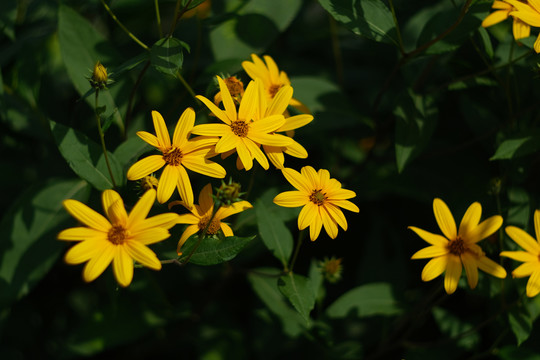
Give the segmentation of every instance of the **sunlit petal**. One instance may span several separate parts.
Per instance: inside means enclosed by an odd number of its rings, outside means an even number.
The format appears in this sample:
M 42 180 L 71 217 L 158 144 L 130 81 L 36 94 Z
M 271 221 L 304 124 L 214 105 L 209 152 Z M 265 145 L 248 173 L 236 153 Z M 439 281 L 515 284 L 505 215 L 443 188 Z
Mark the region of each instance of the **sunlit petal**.
M 273 199 L 273 202 L 278 205 L 284 207 L 296 207 L 303 206 L 309 202 L 309 198 L 304 192 L 298 191 L 287 191 L 279 194 Z
M 182 164 L 187 168 L 193 171 L 210 177 L 219 178 L 224 178 L 226 175 L 226 171 L 221 165 L 210 160 L 206 158 L 198 156 L 199 157 L 190 156 L 186 155 L 182 160 Z
M 257 110 L 258 100 L 259 93 L 257 89 L 259 85 L 260 79 L 256 79 L 249 83 L 242 98 L 239 108 L 238 115 L 238 119 L 246 121 L 252 120 Z
M 290 168 L 285 168 L 281 170 L 283 174 L 289 183 L 298 190 L 302 191 L 310 195 L 314 189 L 309 181 L 302 174 L 295 170 Z
M 157 198 L 159 203 L 165 203 L 171 196 L 176 186 L 178 179 L 179 174 L 176 168 L 172 166 L 165 166 L 165 167 L 160 178 L 157 190 Z
M 424 240 L 429 243 L 436 246 L 442 247 L 446 247 L 448 244 L 448 239 L 438 234 L 434 234 L 430 232 L 421 229 L 413 226 L 410 226 L 407 228 L 413 231 Z
M 234 149 L 238 147 L 238 143 L 242 141 L 240 137 L 236 136 L 233 132 L 229 131 L 227 133 L 223 134 L 223 135 L 220 140 L 216 143 L 215 150 L 218 153 L 223 153 Z
M 129 169 L 127 173 L 127 178 L 130 180 L 137 180 L 142 178 L 158 170 L 166 164 L 165 160 L 164 160 L 162 155 L 152 155 L 138 161 L 132 165 Z
M 116 253 L 113 262 L 113 269 L 115 277 L 120 286 L 127 287 L 131 282 L 133 278 L 133 268 L 134 268 L 132 259 L 124 247 L 128 245 L 126 243 L 122 246 L 116 246 Z
M 451 240 L 455 239 L 457 235 L 456 226 L 454 219 L 447 205 L 439 198 L 435 198 L 433 202 L 433 208 L 436 220 L 441 230 L 446 237 Z
M 260 165 L 266 170 L 268 170 L 269 166 L 268 160 L 262 151 L 259 146 L 249 139 L 244 139 L 244 143 L 248 149 L 251 154 Z
M 116 246 L 108 242 L 108 245 L 103 247 L 100 252 L 99 252 L 87 262 L 83 270 L 83 278 L 86 282 L 90 282 L 94 280 L 103 273 L 103 272 L 108 266 L 112 261 L 116 251 Z
M 266 113 L 268 115 L 272 115 L 276 114 L 280 115 L 284 113 L 288 106 L 293 94 L 293 89 L 291 86 L 285 85 L 277 92 L 269 106 Z M 286 131 L 285 129 L 280 131 Z
M 186 228 L 181 236 L 177 246 L 177 253 L 178 255 L 182 255 L 182 253 L 181 248 L 188 238 L 199 231 L 199 227 L 196 225 L 191 225 Z
M 224 223 L 220 223 L 220 227 L 223 232 L 223 233 L 225 236 L 226 237 L 234 236 L 233 230 L 231 228 L 228 224 Z
M 509 17 L 510 10 L 503 10 L 501 11 L 495 11 L 488 15 L 482 22 L 482 27 L 489 27 L 505 20 Z
M 63 201 L 63 205 L 68 212 L 79 221 L 84 224 L 99 231 L 108 232 L 111 227 L 110 222 L 103 216 L 79 201 L 70 199 L 68 199 Z
M 253 164 L 253 158 L 245 143 L 242 140 L 238 142 L 236 147 L 239 158 L 243 165 L 246 170 L 250 170 L 252 168 Z
M 84 227 L 72 227 L 74 228 L 69 228 L 61 231 L 57 236 L 57 240 L 70 241 L 95 240 L 95 239 L 106 238 L 107 233 L 92 228 Z
M 540 269 L 536 269 L 531 275 L 527 283 L 526 289 L 526 293 L 528 297 L 534 297 L 540 293 Z
M 138 136 L 144 141 L 150 145 L 156 148 L 160 148 L 160 145 L 157 137 L 154 135 L 145 131 L 139 131 L 135 134 Z
M 462 270 L 462 264 L 460 258 L 454 255 L 448 255 L 447 257 L 448 261 L 445 274 L 444 282 L 444 286 L 447 293 L 450 294 L 454 293 L 457 288 L 458 283 L 461 276 Z
M 515 260 L 523 262 L 530 262 L 539 261 L 538 256 L 536 256 L 528 252 L 522 251 L 504 251 L 500 253 L 501 258 L 502 257 L 506 257 Z
M 411 258 L 412 259 L 432 258 L 446 255 L 450 252 L 444 247 L 442 247 L 433 245 L 422 249 L 413 254 Z
M 230 92 L 227 86 L 221 77 L 217 76 L 216 77 L 219 85 L 223 103 L 228 119 L 232 121 L 236 120 L 237 118 L 236 106 L 230 94 Z
M 507 235 L 526 251 L 532 254 L 536 255 L 540 254 L 540 246 L 538 242 L 531 236 L 523 230 L 514 226 L 507 226 L 505 229 Z
M 283 132 L 297 129 L 306 125 L 309 123 L 313 120 L 313 116 L 312 115 L 300 114 L 302 115 L 298 115 L 290 117 L 285 119 L 285 123 L 276 131 Z
M 308 181 L 311 186 L 312 189 L 321 189 L 319 182 L 319 177 L 317 173 L 313 167 L 309 166 L 306 166 L 302 167 L 301 172 L 302 176 Z
M 310 226 L 310 237 L 311 241 L 315 241 L 318 237 L 320 234 L 323 225 L 322 220 L 320 214 L 313 219 L 313 221 Z
M 502 226 L 503 220 L 501 216 L 497 215 L 489 218 L 483 221 L 477 226 L 469 230 L 466 238 L 464 238 L 466 242 L 473 243 L 477 242 L 488 237 L 493 234 Z
M 171 145 L 170 140 L 170 136 L 167 127 L 163 118 L 160 113 L 156 111 L 152 111 L 153 122 L 157 137 L 161 147 L 168 149 Z
M 340 225 L 342 229 L 346 231 L 348 227 L 347 221 L 344 214 L 343 213 L 338 207 L 333 205 L 329 203 L 328 203 L 324 205 L 324 208 L 329 214 L 336 223 Z
M 319 206 L 319 212 L 325 229 L 330 238 L 334 239 L 337 237 L 338 233 L 338 228 L 336 222 L 328 212 L 325 207 L 321 206 L 320 208 Z
M 470 288 L 473 289 L 477 286 L 478 282 L 478 270 L 475 255 L 466 252 L 461 255 L 461 259 L 466 272 L 468 283 Z
M 178 174 L 177 187 L 181 198 L 185 204 L 187 208 L 191 208 L 193 206 L 194 198 L 193 192 L 190 180 L 186 170 L 183 166 L 176 167 Z
M 66 253 L 64 257 L 65 263 L 74 265 L 79 264 L 87 261 L 96 256 L 104 250 L 109 244 L 105 238 L 102 238 L 98 240 L 86 240 L 79 243 L 71 247 Z
M 298 226 L 299 230 L 302 230 L 309 226 L 314 220 L 314 218 L 320 216 L 319 210 L 318 206 L 312 203 L 307 203 L 301 210 L 298 219 Z
M 177 123 L 173 136 L 173 144 L 178 147 L 183 148 L 181 147 L 188 142 L 189 133 L 194 126 L 195 122 L 195 111 L 191 108 L 187 108 L 182 114 Z
M 501 266 L 492 260 L 490 259 L 485 256 L 481 256 L 477 261 L 478 267 L 481 270 L 496 277 L 501 278 L 505 278 L 507 274 L 505 269 Z
M 357 205 L 356 205 L 350 201 L 346 200 L 331 200 L 331 203 L 336 206 L 338 206 L 347 210 L 358 213 L 360 210 Z
M 155 270 L 160 270 L 162 266 L 155 253 L 146 246 L 138 242 L 127 242 L 125 248 L 125 249 L 129 255 L 136 261 L 148 268 Z
M 447 266 L 448 260 L 448 256 L 441 256 L 432 259 L 426 264 L 422 271 L 421 276 L 422 281 L 430 281 L 442 274 L 445 270 Z
M 458 234 L 463 238 L 468 238 L 469 233 L 475 229 L 479 223 L 481 218 L 482 210 L 480 203 L 476 202 L 470 205 L 462 219 L 459 227 Z
M 126 226 L 130 229 L 135 225 L 143 221 L 147 216 L 155 201 L 156 197 L 156 192 L 154 189 L 150 189 L 144 193 L 144 194 L 135 205 L 129 214 Z
M 218 107 L 211 101 L 203 96 L 197 95 L 196 98 L 205 104 L 210 111 L 218 118 L 226 124 L 230 125 L 232 120 L 236 119 L 229 119 L 226 113 Z M 202 135 L 209 135 L 211 136 L 215 134 L 207 133 L 198 133 L 195 129 L 202 127 L 206 130 L 207 125 L 218 125 L 218 124 L 204 124 L 202 125 L 198 125 L 193 128 L 192 133 Z M 220 125 L 224 124 L 219 124 Z

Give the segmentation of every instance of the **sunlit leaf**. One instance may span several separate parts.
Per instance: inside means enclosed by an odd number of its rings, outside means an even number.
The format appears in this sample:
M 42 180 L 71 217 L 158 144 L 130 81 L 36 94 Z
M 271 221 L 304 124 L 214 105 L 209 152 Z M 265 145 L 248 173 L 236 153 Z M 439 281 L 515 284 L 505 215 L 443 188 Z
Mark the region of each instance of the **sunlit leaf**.
M 189 46 L 176 38 L 171 37 L 158 40 L 152 47 L 150 51 L 150 59 L 153 67 L 157 70 L 165 74 L 176 77 L 178 72 L 181 70 L 183 62 L 183 49 L 187 49 L 189 52 Z
M 540 150 L 540 135 L 535 133 L 530 133 L 512 137 L 505 140 L 500 144 L 495 153 L 489 160 L 498 160 L 513 159 L 528 155 L 537 151 Z
M 290 302 L 302 317 L 307 324 L 311 323 L 309 315 L 315 304 L 315 296 L 310 279 L 300 275 L 291 272 L 286 275 L 281 276 L 278 281 L 278 287 L 281 292 Z

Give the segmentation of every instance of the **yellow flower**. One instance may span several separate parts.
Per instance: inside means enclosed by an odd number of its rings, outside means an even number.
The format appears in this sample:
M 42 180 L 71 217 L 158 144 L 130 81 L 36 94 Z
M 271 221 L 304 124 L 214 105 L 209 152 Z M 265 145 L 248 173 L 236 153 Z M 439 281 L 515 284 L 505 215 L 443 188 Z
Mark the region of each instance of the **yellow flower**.
M 105 190 L 102 194 L 103 207 L 108 220 L 100 214 L 78 201 L 70 199 L 64 201 L 63 205 L 69 213 L 85 226 L 71 228 L 61 231 L 58 235 L 58 240 L 73 241 L 79 241 L 79 243 L 70 248 L 65 255 L 65 261 L 69 264 L 80 264 L 86 262 L 83 272 L 83 279 L 88 282 L 92 281 L 102 274 L 112 260 L 114 274 L 119 284 L 124 287 L 128 286 L 131 282 L 133 277 L 133 260 L 154 270 L 161 270 L 161 264 L 154 252 L 146 246 L 158 242 L 170 237 L 169 229 L 177 223 L 178 215 L 173 213 L 168 213 L 146 218 L 156 198 L 156 191 L 152 189 L 148 191 L 141 197 L 128 216 L 125 209 L 123 201 L 117 192 L 110 190 Z
M 235 102 L 235 103 L 240 104 L 242 98 L 244 94 L 244 86 L 242 81 L 235 76 L 231 76 L 223 79 L 223 80 L 227 87 L 231 96 Z M 220 91 L 214 97 L 214 104 L 218 106 L 222 101 L 222 96 Z
M 215 153 L 225 153 L 235 149 L 243 166 L 247 171 L 253 167 L 253 158 L 258 161 L 265 170 L 269 168 L 268 160 L 259 147 L 260 145 L 287 146 L 292 143 L 292 139 L 286 136 L 272 133 L 285 124 L 283 115 L 274 115 L 253 121 L 258 108 L 259 98 L 259 79 L 249 83 L 242 99 L 238 111 L 227 87 L 223 80 L 218 76 L 218 81 L 225 110 L 221 110 L 210 100 L 198 94 L 197 98 L 202 101 L 215 116 L 225 124 L 205 124 L 194 126 L 192 134 L 222 137 L 215 145 Z
M 90 79 L 91 86 L 95 88 L 96 89 L 105 89 L 108 81 L 108 76 L 106 68 L 99 62 L 101 61 L 97 61 L 94 67 L 93 71 L 92 76 Z
M 287 107 L 292 98 L 293 92 L 293 88 L 285 84 L 269 102 L 264 98 L 260 99 L 260 104 L 257 118 L 262 118 L 280 114 L 284 114 L 285 118 L 285 123 L 275 132 L 290 132 L 307 124 L 313 120 L 313 115 L 304 114 L 288 117 Z M 262 146 L 266 154 L 274 166 L 280 170 L 284 167 L 284 153 L 299 158 L 307 158 L 308 154 L 304 147 L 293 139 L 290 145 L 278 147 L 279 146 L 264 145 Z
M 341 188 L 341 183 L 335 179 L 330 177 L 328 170 L 320 169 L 317 173 L 312 166 L 306 166 L 301 169 L 301 173 L 289 168 L 283 168 L 282 171 L 285 178 L 298 190 L 294 191 L 288 191 L 278 194 L 273 201 L 277 205 L 285 207 L 298 207 L 303 206 L 298 218 L 298 226 L 300 230 L 310 227 L 310 237 L 313 242 L 318 238 L 323 225 L 328 235 L 333 239 L 337 237 L 338 233 L 338 224 L 346 231 L 348 226 L 345 217 L 340 207 L 355 212 L 359 212 L 359 208 L 354 204 L 347 200 L 356 196 L 355 192 Z
M 232 215 L 253 207 L 248 201 L 240 201 L 236 202 L 231 205 L 221 205 L 208 226 L 208 222 L 212 216 L 214 209 L 214 201 L 212 197 L 212 187 L 208 183 L 201 191 L 199 195 L 199 205 L 194 205 L 190 210 L 192 214 L 184 214 L 179 216 L 178 224 L 189 224 L 181 236 L 177 248 L 178 255 L 182 255 L 181 247 L 190 236 L 207 228 L 206 234 L 211 235 L 216 235 L 220 229 L 226 237 L 234 236 L 233 232 L 229 225 L 221 221 Z M 171 206 L 179 202 L 171 202 Z
M 503 221 L 502 217 L 497 215 L 489 218 L 480 223 L 482 209 L 480 204 L 476 202 L 470 205 L 462 219 L 459 230 L 456 230 L 456 224 L 448 207 L 441 199 L 435 198 L 433 202 L 433 207 L 436 220 L 444 236 L 431 233 L 413 226 L 408 227 L 424 240 L 432 245 L 417 251 L 410 259 L 432 258 L 425 266 L 421 275 L 423 281 L 429 281 L 445 272 L 444 288 L 449 295 L 455 292 L 462 272 L 462 264 L 465 268 L 469 286 L 473 289 L 478 285 L 478 268 L 494 276 L 501 278 L 506 277 L 506 271 L 499 265 L 485 256 L 485 254 L 477 243 L 495 233 L 500 227 Z
M 533 297 L 540 293 L 540 210 L 536 210 L 534 214 L 534 221 L 537 240 L 521 229 L 513 226 L 508 226 L 505 230 L 509 237 L 513 239 L 513 240 L 526 251 L 504 251 L 499 255 L 506 257 L 523 262 L 523 263 L 512 272 L 512 276 L 519 278 L 530 276 L 526 288 L 527 297 Z
M 242 62 L 242 66 L 248 75 L 254 80 L 258 78 L 262 80 L 266 94 L 269 100 L 273 99 L 276 94 L 282 87 L 288 85 L 290 87 L 291 83 L 287 75 L 284 71 L 280 71 L 276 63 L 270 56 L 266 55 L 263 56 L 265 63 L 255 54 L 251 54 L 252 60 L 254 62 L 246 61 Z M 310 113 L 309 109 L 302 103 L 296 99 L 291 98 L 289 104 L 304 113 Z
M 527 27 L 526 31 L 522 29 L 523 35 L 522 37 L 528 37 L 530 34 L 530 26 L 540 27 L 540 0 L 528 0 L 527 2 L 528 4 L 515 0 L 506 0 L 506 2 L 510 3 L 514 8 L 512 12 L 511 11 L 509 15 L 514 17 L 514 21 L 518 20 L 524 23 L 523 27 Z M 535 52 L 540 53 L 540 34 L 536 40 L 534 44 L 534 48 Z
M 146 142 L 160 150 L 163 155 L 152 155 L 140 160 L 131 166 L 127 173 L 127 179 L 132 180 L 137 180 L 164 167 L 157 189 L 157 198 L 160 203 L 166 202 L 171 196 L 176 186 L 182 199 L 188 207 L 193 206 L 193 192 L 186 168 L 204 175 L 216 178 L 225 178 L 226 170 L 220 165 L 207 159 L 214 154 L 212 148 L 217 141 L 218 137 L 198 137 L 188 140 L 190 132 L 193 128 L 195 120 L 195 114 L 192 108 L 187 108 L 177 122 L 171 144 L 170 136 L 163 118 L 157 111 L 152 111 L 153 122 L 157 137 L 145 131 L 136 132 L 138 136 Z

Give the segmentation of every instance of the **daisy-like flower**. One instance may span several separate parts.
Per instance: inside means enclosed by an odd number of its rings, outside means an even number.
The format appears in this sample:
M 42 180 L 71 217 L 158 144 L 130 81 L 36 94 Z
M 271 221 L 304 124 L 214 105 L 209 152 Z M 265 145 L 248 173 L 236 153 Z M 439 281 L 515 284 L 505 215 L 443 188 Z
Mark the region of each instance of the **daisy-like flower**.
M 517 0 L 504 0 L 511 4 L 515 9 L 508 15 L 512 16 L 515 20 L 519 20 L 523 22 L 529 29 L 523 31 L 523 37 L 529 36 L 530 32 L 530 26 L 540 27 L 540 0 L 527 0 L 527 3 L 522 2 Z M 534 49 L 536 53 L 540 53 L 540 34 L 536 40 L 534 44 Z
M 512 272 L 512 276 L 519 278 L 530 276 L 526 288 L 526 293 L 528 297 L 533 297 L 540 293 L 540 210 L 536 210 L 534 214 L 534 220 L 536 236 L 536 240 L 530 235 L 522 229 L 513 226 L 509 226 L 505 228 L 507 235 L 526 251 L 504 251 L 499 255 L 506 257 L 523 262 L 523 263 Z
M 356 196 L 355 192 L 342 188 L 340 182 L 335 179 L 330 177 L 328 170 L 321 169 L 317 172 L 312 166 L 306 166 L 301 169 L 301 172 L 288 168 L 283 168 L 282 171 L 285 178 L 298 190 L 294 191 L 287 191 L 279 194 L 272 200 L 275 204 L 285 207 L 298 207 L 303 206 L 298 218 L 298 226 L 300 230 L 310 227 L 310 237 L 313 242 L 318 238 L 323 225 L 328 235 L 333 239 L 337 237 L 338 233 L 338 224 L 346 232 L 348 225 L 346 219 L 340 207 L 353 212 L 359 212 L 359 208 L 350 201 L 346 200 Z
M 161 151 L 163 155 L 152 155 L 140 160 L 131 166 L 127 173 L 127 179 L 132 180 L 138 180 L 164 167 L 157 189 L 157 198 L 160 203 L 164 203 L 170 198 L 176 186 L 182 199 L 188 207 L 193 206 L 193 192 L 186 168 L 204 175 L 216 178 L 225 178 L 226 170 L 220 165 L 207 159 L 213 155 L 212 148 L 219 138 L 202 136 L 188 140 L 190 132 L 194 128 L 195 112 L 189 107 L 183 113 L 178 121 L 171 141 L 169 133 L 163 118 L 158 111 L 152 111 L 152 115 L 156 136 L 142 130 L 136 133 L 143 140 Z
M 273 133 L 286 123 L 282 114 L 274 115 L 253 121 L 259 105 L 259 80 L 253 81 L 249 83 L 241 100 L 238 111 L 227 87 L 223 80 L 218 76 L 218 81 L 225 110 L 221 110 L 212 101 L 198 94 L 197 98 L 202 101 L 215 116 L 225 124 L 204 124 L 195 126 L 191 132 L 198 135 L 215 136 L 221 136 L 215 147 L 215 153 L 225 153 L 235 149 L 243 166 L 248 171 L 253 167 L 253 159 L 257 160 L 264 169 L 269 169 L 268 160 L 260 148 L 260 145 L 281 146 L 289 146 L 293 140 L 289 137 Z
M 286 110 L 292 98 L 293 92 L 293 88 L 288 85 L 284 85 L 269 102 L 264 97 L 260 99 L 260 104 L 257 118 L 262 118 L 284 113 L 285 119 L 285 123 L 275 131 L 280 132 L 294 133 L 294 130 L 310 123 L 313 119 L 313 115 L 304 114 L 288 117 Z M 274 166 L 279 169 L 284 168 L 284 153 L 299 158 L 307 158 L 308 154 L 304 147 L 293 139 L 290 145 L 281 147 L 268 145 L 262 145 L 264 151 Z
M 166 213 L 146 218 L 156 198 L 156 191 L 152 189 L 146 192 L 135 205 L 128 216 L 123 201 L 119 194 L 113 190 L 105 190 L 102 194 L 102 203 L 107 218 L 96 212 L 79 201 L 70 199 L 62 202 L 68 212 L 85 226 L 69 228 L 62 231 L 58 234 L 58 239 L 66 241 L 79 241 L 79 243 L 70 248 L 65 255 L 65 261 L 69 264 L 80 264 L 86 262 L 83 272 L 83 280 L 90 282 L 99 277 L 112 261 L 114 274 L 118 283 L 124 287 L 128 286 L 133 279 L 134 260 L 145 266 L 154 270 L 161 270 L 161 264 L 154 252 L 146 246 L 164 240 L 170 236 L 169 229 L 177 223 L 179 215 L 172 213 Z
M 252 62 L 248 61 L 242 62 L 242 66 L 246 72 L 253 80 L 257 79 L 261 79 L 263 83 L 266 95 L 269 100 L 273 99 L 281 88 L 286 85 L 290 86 L 291 83 L 287 75 L 284 71 L 280 71 L 276 63 L 270 56 L 266 55 L 263 56 L 265 63 L 255 54 L 251 54 Z M 310 113 L 309 109 L 301 102 L 291 97 L 289 104 L 304 113 Z
M 227 87 L 231 96 L 235 102 L 235 103 L 240 104 L 242 98 L 244 94 L 244 86 L 242 81 L 235 76 L 231 76 L 223 79 L 223 80 Z M 214 104 L 218 106 L 222 101 L 221 91 L 214 96 Z
M 465 269 L 469 286 L 473 289 L 478 285 L 478 269 L 500 278 L 506 277 L 506 271 L 498 264 L 488 258 L 477 243 L 495 233 L 501 227 L 503 220 L 501 216 L 496 215 L 480 222 L 482 209 L 480 203 L 476 202 L 469 206 L 457 230 L 455 221 L 448 207 L 441 199 L 435 198 L 433 202 L 433 207 L 436 220 L 444 236 L 431 233 L 413 226 L 408 227 L 424 240 L 432 245 L 417 251 L 410 259 L 417 259 L 432 258 L 423 269 L 421 277 L 423 281 L 430 281 L 445 272 L 444 287 L 448 294 L 455 292 L 462 272 L 462 265 Z
M 183 233 L 178 243 L 177 250 L 178 255 L 182 255 L 181 248 L 182 246 L 190 236 L 206 229 L 206 235 L 215 235 L 221 230 L 226 238 L 234 235 L 232 229 L 225 223 L 222 220 L 232 215 L 253 207 L 248 201 L 239 201 L 229 205 L 222 205 L 215 214 L 210 224 L 208 223 L 212 216 L 214 209 L 214 201 L 212 197 L 212 187 L 208 183 L 201 191 L 199 195 L 199 205 L 195 205 L 190 210 L 192 214 L 187 214 L 179 215 L 178 224 L 189 224 Z M 171 202 L 171 206 L 181 202 L 176 202 Z
M 505 20 L 510 16 L 512 12 L 516 10 L 510 1 L 500 1 L 496 0 L 491 7 L 496 10 L 490 14 L 483 20 L 482 25 L 484 27 L 489 27 Z M 530 26 L 526 23 L 516 17 L 513 17 L 513 35 L 515 40 L 519 40 L 530 36 Z

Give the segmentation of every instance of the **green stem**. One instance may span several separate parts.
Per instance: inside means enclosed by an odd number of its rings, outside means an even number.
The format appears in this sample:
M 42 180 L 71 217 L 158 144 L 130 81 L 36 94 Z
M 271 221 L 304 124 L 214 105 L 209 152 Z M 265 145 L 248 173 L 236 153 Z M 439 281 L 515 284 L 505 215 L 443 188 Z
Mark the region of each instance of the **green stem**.
M 200 245 L 206 234 L 208 229 L 221 205 L 220 203 L 218 206 L 213 209 L 212 215 L 205 226 L 205 228 L 199 233 L 199 237 L 197 242 L 193 249 L 188 256 L 182 263 L 181 261 L 181 265 L 185 265 L 188 263 L 195 252 Z
M 336 69 L 336 74 L 338 82 L 342 88 L 344 86 L 344 76 L 342 55 L 339 43 L 339 38 L 337 34 L 337 27 L 336 20 L 329 14 L 330 29 L 332 45 L 332 49 L 334 57 Z
M 119 20 L 109 7 L 105 2 L 104 0 L 101 0 L 102 5 L 104 6 L 106 10 L 113 19 L 121 28 L 124 32 L 138 44 L 146 50 L 147 50 L 148 52 L 149 48 L 124 26 Z
M 156 14 L 156 18 L 159 35 L 160 38 L 164 37 L 163 36 L 162 28 L 161 24 L 161 20 L 159 6 L 158 1 L 160 0 L 154 0 L 155 10 Z
M 289 266 L 287 270 L 290 273 L 292 273 L 299 253 L 300 249 L 306 230 L 305 229 L 300 231 L 298 236 L 295 250 L 291 261 Z
M 196 95 L 194 91 L 191 87 L 186 81 L 180 73 L 179 70 L 176 74 L 177 78 L 179 79 L 187 91 L 188 91 L 195 101 L 197 101 Z
M 98 112 L 98 103 L 99 89 L 96 89 L 95 96 L 95 111 L 97 124 L 100 138 L 103 152 L 109 174 L 110 175 L 113 186 L 115 188 L 117 187 L 112 171 L 110 164 L 106 147 L 104 138 L 104 134 L 102 129 L 101 120 L 101 116 Z
M 395 11 L 394 5 L 393 4 L 393 0 L 389 0 L 389 5 L 392 15 L 398 39 L 399 50 L 403 56 L 406 53 L 404 47 L 399 25 Z
M 168 37 L 172 37 L 172 35 L 180 18 L 181 18 L 188 9 L 192 1 L 193 0 L 189 0 L 185 6 L 180 11 L 181 0 L 177 0 L 176 7 L 175 5 L 174 18 L 171 27 L 168 34 Z

